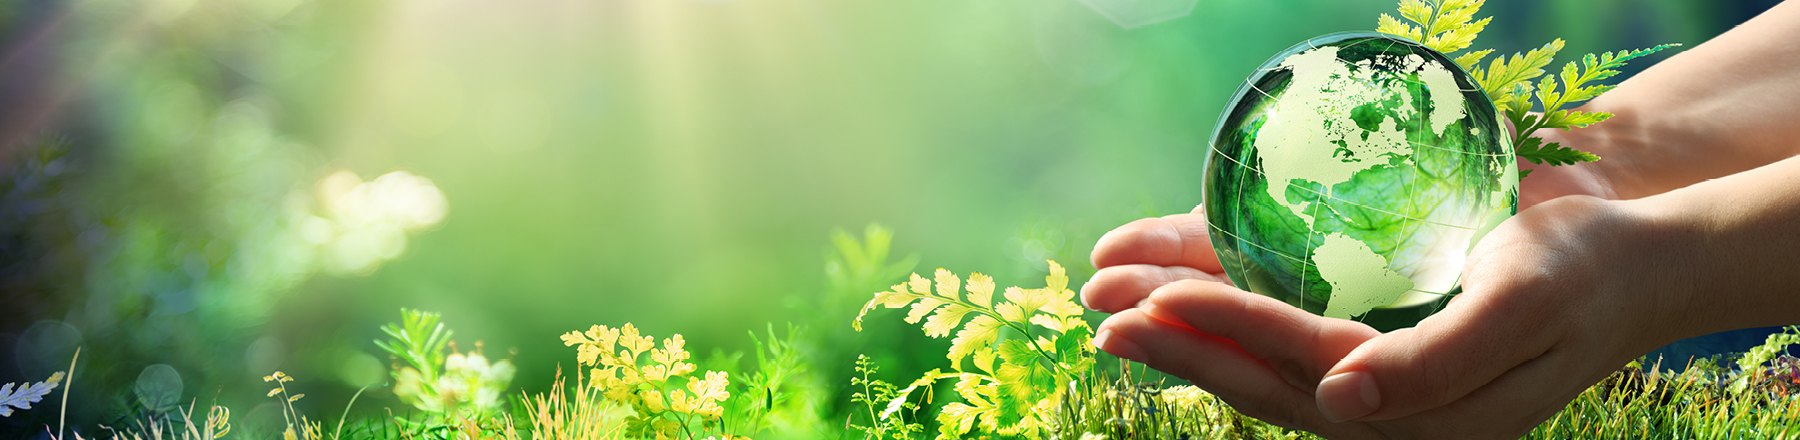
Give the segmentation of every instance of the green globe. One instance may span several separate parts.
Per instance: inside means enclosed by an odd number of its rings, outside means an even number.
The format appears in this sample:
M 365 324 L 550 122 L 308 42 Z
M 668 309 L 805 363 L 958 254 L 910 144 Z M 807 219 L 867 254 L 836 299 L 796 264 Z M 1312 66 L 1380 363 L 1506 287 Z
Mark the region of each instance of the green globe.
M 1518 173 L 1513 149 L 1495 106 L 1464 70 L 1440 53 L 1409 40 L 1379 33 L 1354 32 L 1322 35 L 1281 52 L 1259 67 L 1237 91 L 1216 126 L 1203 180 L 1203 202 L 1213 246 L 1231 281 L 1240 288 L 1287 302 L 1315 314 L 1362 321 L 1382 331 L 1413 326 L 1460 292 L 1460 276 L 1468 251 L 1486 233 L 1517 211 Z

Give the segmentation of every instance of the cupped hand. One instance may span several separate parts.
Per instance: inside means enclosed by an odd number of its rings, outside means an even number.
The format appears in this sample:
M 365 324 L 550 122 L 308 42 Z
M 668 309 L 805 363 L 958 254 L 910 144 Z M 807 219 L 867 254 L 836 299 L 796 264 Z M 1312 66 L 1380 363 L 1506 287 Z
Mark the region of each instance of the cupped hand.
M 1099 270 L 1081 292 L 1088 307 L 1115 314 L 1099 326 L 1094 342 L 1101 349 L 1191 381 L 1246 414 L 1280 426 L 1307 430 L 1332 438 L 1516 438 L 1561 409 L 1580 392 L 1634 358 L 1680 336 L 1674 327 L 1650 325 L 1670 318 L 1673 303 L 1660 294 L 1689 282 L 1669 262 L 1683 235 L 1658 230 L 1628 203 L 1578 195 L 1545 201 L 1498 226 L 1474 250 L 1464 270 L 1464 292 L 1441 311 L 1411 328 L 1382 334 L 1358 322 L 1314 315 L 1282 302 L 1230 286 L 1213 254 L 1202 213 L 1139 220 L 1114 230 L 1100 240 L 1091 258 Z

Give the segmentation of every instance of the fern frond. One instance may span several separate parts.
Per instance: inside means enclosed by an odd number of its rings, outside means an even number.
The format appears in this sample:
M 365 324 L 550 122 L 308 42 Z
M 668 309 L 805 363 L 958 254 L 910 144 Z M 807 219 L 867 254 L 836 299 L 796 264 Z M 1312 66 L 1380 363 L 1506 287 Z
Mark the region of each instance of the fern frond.
M 1541 78 L 1536 87 L 1536 95 L 1538 102 L 1543 104 L 1548 111 L 1555 104 L 1560 104 L 1562 95 L 1557 90 L 1558 83 L 1556 75 L 1546 75 Z
M 1615 115 L 1605 112 L 1586 112 L 1567 110 L 1557 110 L 1544 115 L 1540 128 L 1554 128 L 1569 129 L 1586 127 L 1609 119 Z
M 31 404 L 39 401 L 58 386 L 66 374 L 62 370 L 54 373 L 46 380 L 35 384 L 28 382 L 20 384 L 8 383 L 0 387 L 0 416 L 10 416 L 15 408 L 21 410 L 27 410 L 31 408 Z
M 1546 73 L 1543 68 L 1551 63 L 1555 56 L 1564 46 L 1565 42 L 1559 38 L 1541 47 L 1522 54 L 1515 53 L 1510 59 L 1504 56 L 1495 58 L 1490 65 L 1476 77 L 1476 81 L 1481 85 L 1484 91 L 1498 103 L 1502 101 L 1516 102 L 1518 97 L 1529 94 L 1530 90 L 1519 87 L 1522 82 L 1528 86 L 1530 81 Z
M 1398 11 L 1405 19 L 1421 24 L 1429 23 L 1434 13 L 1433 6 L 1427 0 L 1401 0 L 1398 6 Z
M 1423 43 L 1427 46 L 1444 53 L 1452 53 L 1469 47 L 1478 35 L 1493 18 L 1489 17 L 1472 23 L 1465 23 L 1453 29 L 1429 37 Z
M 1398 11 L 1403 18 L 1419 25 L 1415 27 L 1385 14 L 1379 17 L 1377 31 L 1411 39 L 1440 52 L 1448 54 L 1467 48 L 1490 21 L 1492 17 L 1470 22 L 1485 0 L 1445 0 L 1439 1 L 1403 0 L 1399 3 Z
M 1598 96 L 1615 86 L 1608 85 L 1590 86 L 1586 84 L 1610 78 L 1620 73 L 1617 69 L 1623 66 L 1627 61 L 1679 45 L 1677 44 L 1665 44 L 1646 49 L 1602 53 L 1601 55 L 1587 54 L 1580 60 L 1566 63 L 1559 75 L 1566 89 L 1558 99 L 1539 101 L 1545 105 L 1545 111 L 1552 111 L 1565 105 L 1582 102 Z
M 1544 143 L 1541 138 L 1531 137 L 1520 143 L 1516 151 L 1517 156 L 1536 164 L 1546 164 L 1554 166 L 1567 165 L 1577 163 L 1598 161 L 1599 157 L 1591 153 L 1562 146 L 1558 143 Z
M 1536 130 L 1547 128 L 1571 129 L 1585 127 L 1607 120 L 1614 115 L 1604 112 L 1586 112 L 1563 110 L 1565 106 L 1593 99 L 1616 86 L 1610 85 L 1588 85 L 1593 82 L 1613 77 L 1620 72 L 1616 69 L 1626 62 L 1676 45 L 1667 44 L 1645 49 L 1584 55 L 1580 60 L 1566 63 L 1558 74 L 1545 76 L 1535 85 L 1536 97 L 1544 112 L 1541 116 L 1527 116 L 1524 108 L 1530 104 L 1515 96 L 1506 96 L 1495 101 L 1519 130 L 1515 136 L 1516 155 L 1538 164 L 1562 165 L 1600 160 L 1598 156 L 1554 143 L 1544 144 L 1540 138 L 1531 137 Z M 1510 90 L 1516 92 L 1523 89 L 1516 87 Z M 1493 77 L 1494 69 L 1490 69 L 1489 76 Z
M 1094 366 L 1090 326 L 1081 317 L 1083 310 L 1075 301 L 1064 267 L 1050 260 L 1044 288 L 1005 288 L 1002 301 L 993 299 L 994 281 L 986 275 L 972 272 L 966 281 L 945 269 L 938 269 L 930 279 L 915 274 L 907 281 L 875 294 L 852 324 L 860 329 L 860 319 L 877 306 L 892 308 L 912 307 L 905 319 L 910 323 L 922 322 L 927 335 L 936 338 L 956 332 L 947 356 L 955 373 L 931 374 L 914 382 L 915 386 L 943 378 L 960 377 L 955 389 L 965 402 L 949 403 L 939 413 L 939 438 L 961 438 L 977 428 L 987 434 L 1020 435 L 1037 439 L 1047 426 L 1033 408 L 1045 410 L 1062 401 L 1063 389 L 1050 385 L 1068 383 Z M 1012 328 L 1020 337 L 1001 340 L 1001 328 Z M 964 371 L 962 361 L 969 359 L 980 372 Z M 905 403 L 903 393 L 897 401 L 886 402 L 889 410 Z M 963 318 L 973 316 L 965 325 Z
M 978 315 L 959 331 L 953 340 L 947 356 L 951 360 L 953 369 L 961 371 L 960 363 L 963 358 L 972 355 L 979 349 L 992 345 L 998 338 L 1000 329 L 1004 326 L 1002 322 L 987 315 Z
M 1422 33 L 1418 28 L 1408 25 L 1393 17 L 1384 13 L 1379 16 L 1377 31 L 1383 33 L 1404 37 L 1416 41 L 1423 39 Z
M 1472 74 L 1479 69 L 1479 64 L 1485 57 L 1493 52 L 1492 48 L 1491 49 L 1478 50 L 1467 52 L 1455 58 L 1454 61 L 1466 71 Z

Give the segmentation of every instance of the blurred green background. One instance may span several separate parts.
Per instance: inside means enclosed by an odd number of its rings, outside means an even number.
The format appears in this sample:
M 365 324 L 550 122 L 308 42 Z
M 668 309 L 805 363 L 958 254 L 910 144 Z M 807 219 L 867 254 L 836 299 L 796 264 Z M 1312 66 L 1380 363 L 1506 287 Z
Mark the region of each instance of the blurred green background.
M 1306 38 L 1341 30 L 1370 30 L 1389 0 L 395 0 L 0 0 L 0 270 L 0 383 L 43 379 L 82 347 L 70 423 L 114 423 L 133 406 L 131 387 L 151 364 L 174 366 L 185 399 L 249 405 L 263 403 L 261 376 L 278 369 L 298 377 L 314 413 L 335 415 L 357 386 L 386 380 L 387 359 L 371 343 L 402 306 L 442 312 L 465 351 L 481 339 L 490 358 L 512 355 L 520 371 L 513 388 L 541 393 L 574 356 L 556 335 L 596 324 L 634 323 L 652 335 L 684 334 L 696 354 L 748 349 L 746 332 L 788 322 L 809 326 L 816 369 L 831 385 L 842 386 L 856 352 L 879 357 L 892 381 L 940 366 L 946 341 L 928 340 L 893 311 L 874 314 L 864 334 L 850 334 L 849 321 L 871 290 L 826 282 L 834 228 L 860 235 L 869 222 L 894 230 L 894 259 L 918 255 L 916 270 L 982 271 L 1004 285 L 1041 286 L 1045 258 L 1063 262 L 1077 284 L 1092 272 L 1085 256 L 1100 233 L 1137 217 L 1185 212 L 1197 204 L 1203 152 L 1218 112 L 1245 75 L 1268 56 Z M 1694 46 L 1767 8 L 1773 1 L 1627 0 L 1505 0 L 1484 8 L 1495 20 L 1475 43 L 1510 54 L 1565 37 L 1565 55 L 1674 42 Z M 7 433 L 32 433 L 50 411 L 5 419 Z M 401 406 L 391 393 L 373 392 L 359 410 Z

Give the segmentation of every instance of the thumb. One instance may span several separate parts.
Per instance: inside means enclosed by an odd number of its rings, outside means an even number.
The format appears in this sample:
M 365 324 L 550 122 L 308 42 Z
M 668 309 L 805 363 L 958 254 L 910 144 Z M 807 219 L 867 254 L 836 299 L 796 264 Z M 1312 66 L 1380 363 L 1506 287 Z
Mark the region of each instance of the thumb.
M 1398 330 L 1370 339 L 1346 356 L 1325 374 L 1314 395 L 1321 413 L 1333 421 L 1374 421 L 1400 418 L 1455 402 L 1518 366 L 1543 355 L 1553 343 L 1528 329 L 1538 323 L 1494 319 L 1507 314 L 1481 302 L 1487 298 L 1469 297 L 1420 323 L 1417 327 Z

